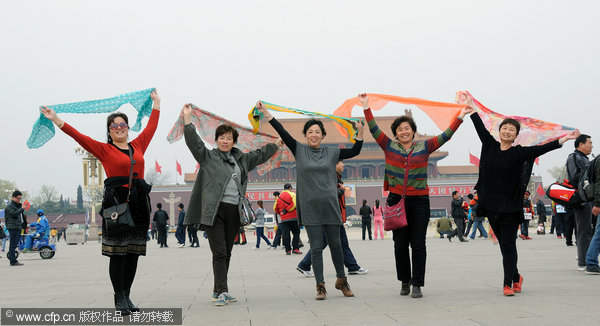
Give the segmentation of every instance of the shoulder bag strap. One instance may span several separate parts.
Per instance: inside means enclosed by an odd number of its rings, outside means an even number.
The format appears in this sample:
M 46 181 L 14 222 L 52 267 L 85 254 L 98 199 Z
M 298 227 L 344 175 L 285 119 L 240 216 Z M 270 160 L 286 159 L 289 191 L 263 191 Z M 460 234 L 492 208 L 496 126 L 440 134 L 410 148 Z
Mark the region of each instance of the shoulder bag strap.
M 131 193 L 132 184 L 133 176 L 133 167 L 135 163 L 135 161 L 132 156 L 131 146 L 132 145 L 128 144 L 128 152 L 130 159 L 131 166 L 130 167 L 129 181 L 128 185 L 128 189 L 127 202 L 129 201 L 129 197 Z
M 408 179 L 408 175 L 409 167 L 408 169 L 409 160 L 413 152 L 414 148 L 414 146 L 413 146 L 406 160 L 405 172 L 404 179 L 403 193 L 402 198 L 406 197 L 406 188 Z

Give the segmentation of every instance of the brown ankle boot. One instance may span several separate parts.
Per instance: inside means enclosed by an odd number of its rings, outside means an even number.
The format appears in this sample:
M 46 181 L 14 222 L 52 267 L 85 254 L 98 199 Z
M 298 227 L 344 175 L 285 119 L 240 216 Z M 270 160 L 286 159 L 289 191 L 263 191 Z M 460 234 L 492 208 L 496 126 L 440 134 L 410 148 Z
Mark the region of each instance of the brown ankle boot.
M 336 289 L 341 290 L 345 297 L 353 297 L 354 295 L 350 288 L 346 277 L 342 278 L 337 278 L 337 280 L 335 286 Z
M 321 283 L 316 285 L 317 294 L 315 298 L 317 300 L 325 300 L 326 298 L 327 292 L 325 287 L 325 283 Z

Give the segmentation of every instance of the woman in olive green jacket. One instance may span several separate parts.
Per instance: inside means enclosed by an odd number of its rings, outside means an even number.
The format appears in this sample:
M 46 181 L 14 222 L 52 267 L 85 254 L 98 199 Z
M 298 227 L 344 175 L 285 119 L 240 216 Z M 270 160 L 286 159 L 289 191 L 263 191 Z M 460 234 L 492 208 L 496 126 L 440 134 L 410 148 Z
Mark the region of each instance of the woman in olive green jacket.
M 184 224 L 196 227 L 202 226 L 207 235 L 213 257 L 214 286 L 212 299 L 216 305 L 225 305 L 229 302 L 236 302 L 235 298 L 228 293 L 227 278 L 228 269 L 235 236 L 238 232 L 240 227 L 241 196 L 245 196 L 249 171 L 271 158 L 282 143 L 280 139 L 257 150 L 245 153 L 234 146 L 237 141 L 238 133 L 234 128 L 228 125 L 222 125 L 217 128 L 215 136 L 217 147 L 211 150 L 207 149 L 191 122 L 192 106 L 188 104 L 184 106 L 183 111 L 185 125 L 184 130 L 184 136 L 187 145 L 194 157 L 200 165 L 196 181 L 193 188 Z M 238 190 L 235 178 L 241 183 L 242 193 Z

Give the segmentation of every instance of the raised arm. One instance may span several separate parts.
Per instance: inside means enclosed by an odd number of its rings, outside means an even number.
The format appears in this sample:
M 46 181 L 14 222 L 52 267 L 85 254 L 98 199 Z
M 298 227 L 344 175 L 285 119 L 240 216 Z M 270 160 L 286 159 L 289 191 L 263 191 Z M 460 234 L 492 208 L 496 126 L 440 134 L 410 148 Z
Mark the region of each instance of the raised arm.
M 136 143 L 141 146 L 143 153 L 146 150 L 157 128 L 158 123 L 160 114 L 160 98 L 155 90 L 151 92 L 151 97 L 153 101 L 153 107 L 148 123 L 144 129 L 131 143 Z
M 295 156 L 297 142 L 284 128 L 271 114 L 263 105 L 261 101 L 257 101 L 256 107 L 265 117 L 280 136 L 283 141 Z
M 191 104 L 187 104 L 183 107 L 182 111 L 184 118 L 184 136 L 186 144 L 190 150 L 190 151 L 198 163 L 201 163 L 207 159 L 209 155 L 209 150 L 208 150 L 198 134 L 197 134 L 195 126 L 191 122 L 191 117 L 193 110 Z
M 342 149 L 340 150 L 339 159 L 341 160 L 351 158 L 356 156 L 359 155 L 361 150 L 364 139 L 363 135 L 364 133 L 364 126 L 362 121 L 359 121 L 357 128 L 358 130 L 357 136 L 355 140 L 355 142 L 352 148 L 348 149 Z
M 264 146 L 259 149 L 244 154 L 245 159 L 247 159 L 248 165 L 248 170 L 251 170 L 270 159 L 277 151 L 278 147 L 282 145 L 282 139 L 277 139 L 276 143 L 271 143 Z
M 363 107 L 364 115 L 366 119 L 369 129 L 374 138 L 381 148 L 385 151 L 388 147 L 390 143 L 390 139 L 381 131 L 376 123 L 368 104 L 369 99 L 367 95 L 363 93 L 358 96 L 359 100 Z
M 427 143 L 428 152 L 431 153 L 439 148 L 448 141 L 449 141 L 458 128 L 462 123 L 466 115 L 472 113 L 473 109 L 471 105 L 464 108 L 455 116 L 450 125 L 443 133 L 434 138 L 427 140 L 426 145 Z
M 559 139 L 542 145 L 532 146 L 523 147 L 523 151 L 527 159 L 532 159 L 542 155 L 552 150 L 560 148 L 567 141 L 576 139 L 580 134 L 579 129 L 573 131 Z
M 44 116 L 50 120 L 60 129 L 75 140 L 78 143 L 87 151 L 97 158 L 101 160 L 103 159 L 106 153 L 106 148 L 107 144 L 95 140 L 88 136 L 81 133 L 58 117 L 54 110 L 46 107 L 42 107 L 41 111 Z
M 485 127 L 481 118 L 477 112 L 471 114 L 471 119 L 473 123 L 477 133 L 481 141 L 484 145 L 495 140 L 488 130 Z

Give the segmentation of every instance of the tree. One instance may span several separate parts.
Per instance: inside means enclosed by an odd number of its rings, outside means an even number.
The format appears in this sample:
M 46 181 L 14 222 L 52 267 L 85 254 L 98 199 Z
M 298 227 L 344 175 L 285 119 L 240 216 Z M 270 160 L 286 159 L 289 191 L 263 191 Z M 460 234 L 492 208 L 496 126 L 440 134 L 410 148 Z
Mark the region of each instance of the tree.
M 77 208 L 79 209 L 83 209 L 83 192 L 82 187 L 80 184 L 77 188 Z
M 57 192 L 54 186 L 47 185 L 43 185 L 40 190 L 38 195 L 36 198 L 36 202 L 37 200 L 39 204 L 56 201 L 57 193 Z

